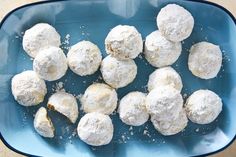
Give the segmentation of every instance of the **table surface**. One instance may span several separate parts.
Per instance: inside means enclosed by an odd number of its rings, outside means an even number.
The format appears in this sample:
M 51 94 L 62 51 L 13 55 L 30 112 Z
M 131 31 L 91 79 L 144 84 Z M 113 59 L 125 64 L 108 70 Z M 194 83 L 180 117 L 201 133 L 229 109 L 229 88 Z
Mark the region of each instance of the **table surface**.
M 40 0 L 0 0 L 0 20 L 11 10 L 19 6 L 29 3 L 38 1 Z M 236 16 L 236 0 L 208 0 L 216 3 L 217 3 L 223 6 L 229 10 Z M 10 150 L 3 144 L 1 140 L 0 141 L 0 157 L 25 157 L 23 156 L 18 154 Z M 236 140 L 232 145 L 225 150 L 215 155 L 210 156 L 212 157 L 229 157 L 236 153 Z

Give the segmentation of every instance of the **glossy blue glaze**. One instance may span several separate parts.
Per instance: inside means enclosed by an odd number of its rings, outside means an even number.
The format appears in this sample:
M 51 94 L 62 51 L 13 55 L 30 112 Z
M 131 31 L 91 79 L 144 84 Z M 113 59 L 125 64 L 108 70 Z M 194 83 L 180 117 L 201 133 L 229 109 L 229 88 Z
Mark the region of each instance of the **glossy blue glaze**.
M 236 118 L 236 74 L 235 70 L 236 62 L 236 43 L 235 45 L 236 27 L 234 21 L 224 10 L 210 4 L 189 1 L 157 0 L 97 0 L 95 1 L 85 0 L 79 1 L 65 1 L 45 2 L 20 8 L 10 14 L 1 25 L 0 35 L 0 129 L 2 137 L 6 144 L 13 149 L 32 155 L 52 157 L 72 156 L 81 156 L 85 157 L 100 156 L 111 156 L 118 157 L 133 156 L 137 157 L 152 156 L 164 157 L 187 156 L 195 156 L 214 152 L 224 147 L 233 140 L 236 133 L 236 124 L 234 121 Z M 100 76 L 100 72 L 88 77 L 80 77 L 68 70 L 67 75 L 57 81 L 51 82 L 47 82 L 48 89 L 48 93 L 43 103 L 35 107 L 26 108 L 17 104 L 14 100 L 10 90 L 10 83 L 12 76 L 24 70 L 32 69 L 32 61 L 22 49 L 22 32 L 40 22 L 46 22 L 54 26 L 60 34 L 63 41 L 67 33 L 71 36 L 69 45 L 64 45 L 63 47 L 72 45 L 83 39 L 90 40 L 98 45 L 105 58 L 104 40 L 110 29 L 119 24 L 123 24 L 134 25 L 141 33 L 143 38 L 156 29 L 156 16 L 161 7 L 171 2 L 174 2 L 181 5 L 190 11 L 194 17 L 195 21 L 194 29 L 192 34 L 188 39 L 183 42 L 183 51 L 179 59 L 173 66 L 180 74 L 183 80 L 184 86 L 182 93 L 190 94 L 194 91 L 203 88 L 207 88 L 216 92 L 224 101 L 223 111 L 217 119 L 212 123 L 208 125 L 197 125 L 190 122 L 184 131 L 174 136 L 165 137 L 156 132 L 150 122 L 140 127 L 133 127 L 133 137 L 131 134 L 128 126 L 124 124 L 119 120 L 118 115 L 111 116 L 115 127 L 114 137 L 112 141 L 109 145 L 100 147 L 92 147 L 85 144 L 77 137 L 70 136 L 76 128 L 77 124 L 73 125 L 65 118 L 57 113 L 50 111 L 49 114 L 56 127 L 56 136 L 53 140 L 40 137 L 35 131 L 33 127 L 33 115 L 40 106 L 45 106 L 48 98 L 53 92 L 52 88 L 58 82 L 63 81 L 65 90 L 76 95 L 82 94 L 86 88 Z M 193 76 L 187 67 L 188 50 L 193 43 L 206 40 L 219 45 L 224 53 L 223 66 L 217 78 L 209 80 L 202 80 Z M 146 91 L 145 87 L 149 74 L 155 69 L 149 65 L 145 59 L 138 58 L 134 60 L 138 66 L 138 74 L 133 83 L 126 87 L 118 90 L 119 98 L 131 91 L 135 90 Z M 143 134 L 144 130 L 148 130 L 148 134 L 152 137 Z M 127 138 L 123 142 L 122 135 Z M 83 115 L 81 110 L 80 117 Z

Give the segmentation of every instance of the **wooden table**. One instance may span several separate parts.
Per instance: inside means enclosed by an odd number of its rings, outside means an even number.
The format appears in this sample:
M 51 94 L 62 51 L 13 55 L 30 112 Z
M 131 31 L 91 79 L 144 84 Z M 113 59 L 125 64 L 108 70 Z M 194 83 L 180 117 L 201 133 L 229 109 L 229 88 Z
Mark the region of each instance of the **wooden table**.
M 0 0 L 0 20 L 3 18 L 6 13 L 15 8 L 21 5 L 33 2 L 40 1 L 38 0 Z M 229 10 L 236 16 L 236 0 L 208 0 L 217 3 L 223 6 Z M 231 146 L 222 152 L 219 153 L 215 155 L 210 156 L 212 157 L 233 157 L 234 154 L 236 157 L 236 140 Z M 0 157 L 25 157 L 10 150 L 0 141 Z

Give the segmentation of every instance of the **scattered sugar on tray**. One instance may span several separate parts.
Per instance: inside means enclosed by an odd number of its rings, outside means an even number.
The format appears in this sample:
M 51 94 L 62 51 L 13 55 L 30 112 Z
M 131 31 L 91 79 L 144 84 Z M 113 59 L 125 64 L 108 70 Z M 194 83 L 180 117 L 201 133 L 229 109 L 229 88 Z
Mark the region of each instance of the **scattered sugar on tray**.
M 139 59 L 143 59 L 143 57 L 140 53 L 138 56 Z
M 64 91 L 65 93 L 64 84 L 63 82 L 57 82 L 52 88 L 52 90 L 53 92 Z
M 184 100 L 186 97 L 187 99 L 187 94 L 185 92 L 183 95 Z
M 231 61 L 229 56 L 227 54 L 225 50 L 222 50 L 223 58 L 224 61 L 226 61 L 230 62 Z M 223 65 L 222 64 L 222 66 L 223 66 Z
M 115 110 L 110 114 L 113 116 L 115 116 L 117 113 L 117 111 Z
M 126 143 L 126 139 L 125 135 L 123 135 L 121 136 L 123 143 Z
M 64 50 L 69 50 L 70 48 L 69 44 L 70 46 L 70 36 L 71 38 L 70 34 L 66 34 L 66 35 L 63 41 L 62 40 L 61 48 Z
M 98 76 L 98 78 L 92 83 L 99 83 L 103 81 L 103 80 L 102 76 Z
M 79 94 L 74 97 L 79 100 L 80 100 L 83 95 L 84 94 Z
M 96 147 L 91 147 L 91 148 L 94 152 L 96 149 Z
M 151 136 L 148 130 L 145 129 L 143 132 L 143 135 L 150 137 L 151 137 Z

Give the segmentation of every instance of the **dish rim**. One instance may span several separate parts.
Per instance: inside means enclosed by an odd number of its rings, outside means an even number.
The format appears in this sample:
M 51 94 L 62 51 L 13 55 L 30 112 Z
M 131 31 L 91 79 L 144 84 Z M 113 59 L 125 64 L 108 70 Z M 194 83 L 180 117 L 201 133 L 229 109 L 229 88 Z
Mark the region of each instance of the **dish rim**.
M 52 0 L 54 1 L 48 0 L 44 0 L 46 1 L 42 1 L 30 3 L 20 6 L 12 10 L 5 15 L 0 22 L 0 30 L 5 22 L 11 14 L 12 14 L 18 10 L 31 6 L 48 3 L 53 3 L 63 1 L 74 1 L 72 0 Z M 213 2 L 208 1 L 196 0 L 185 0 L 183 1 L 188 1 L 200 3 L 211 5 L 220 9 L 230 16 L 233 21 L 236 27 L 236 18 L 229 10 L 222 6 Z M 0 130 L 0 138 L 3 143 L 6 147 L 12 151 L 17 153 L 21 155 L 35 157 L 41 157 L 39 156 L 38 156 L 26 153 L 15 148 L 9 144 L 7 142 L 2 135 Z M 223 147 L 219 149 L 212 152 L 207 153 L 194 156 L 190 156 L 193 157 L 203 157 L 219 153 L 220 152 L 221 152 L 227 148 L 235 141 L 236 137 L 236 132 L 235 134 L 231 141 Z

